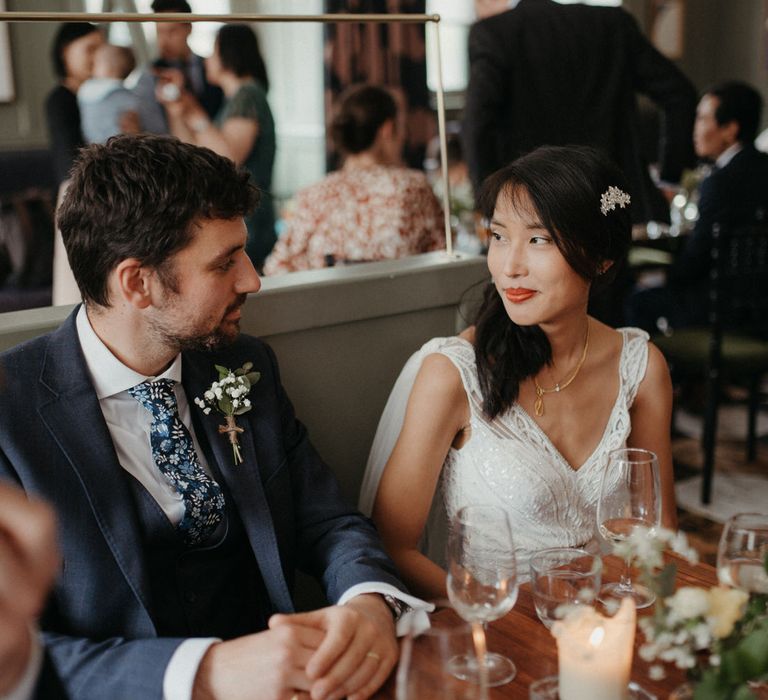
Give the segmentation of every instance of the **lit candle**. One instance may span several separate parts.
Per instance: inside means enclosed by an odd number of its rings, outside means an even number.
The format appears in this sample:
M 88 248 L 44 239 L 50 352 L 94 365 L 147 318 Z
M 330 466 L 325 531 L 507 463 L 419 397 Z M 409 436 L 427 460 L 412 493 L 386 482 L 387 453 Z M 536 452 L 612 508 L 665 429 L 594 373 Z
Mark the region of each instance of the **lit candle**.
M 635 603 L 631 598 L 624 598 L 615 617 L 606 618 L 590 607 L 578 606 L 563 620 L 555 623 L 552 632 L 557 640 L 559 669 L 559 700 L 625 700 L 628 696 L 628 686 L 632 661 L 636 619 Z

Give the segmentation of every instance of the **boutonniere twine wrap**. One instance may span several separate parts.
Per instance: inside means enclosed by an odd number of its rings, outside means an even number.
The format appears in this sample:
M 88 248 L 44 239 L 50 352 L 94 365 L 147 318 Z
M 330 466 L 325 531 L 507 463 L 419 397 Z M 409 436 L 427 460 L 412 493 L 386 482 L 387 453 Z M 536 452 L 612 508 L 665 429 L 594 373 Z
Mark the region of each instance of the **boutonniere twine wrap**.
M 250 362 L 246 362 L 242 367 L 233 371 L 227 368 L 217 365 L 215 367 L 219 374 L 219 380 L 213 382 L 209 389 L 204 392 L 203 398 L 198 397 L 193 400 L 207 416 L 213 408 L 226 418 L 226 424 L 218 427 L 220 434 L 226 434 L 232 446 L 234 465 L 242 463 L 238 434 L 243 432 L 243 428 L 238 426 L 235 417 L 251 410 L 251 402 L 247 397 L 252 387 L 260 378 L 260 373 L 251 371 L 254 365 Z

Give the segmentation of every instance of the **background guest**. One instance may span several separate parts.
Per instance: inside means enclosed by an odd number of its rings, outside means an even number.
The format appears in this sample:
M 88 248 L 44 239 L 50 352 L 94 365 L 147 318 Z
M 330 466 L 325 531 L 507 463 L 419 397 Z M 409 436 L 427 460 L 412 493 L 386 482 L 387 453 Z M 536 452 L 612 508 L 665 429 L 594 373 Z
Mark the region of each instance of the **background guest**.
M 139 115 L 139 102 L 135 94 L 124 86 L 123 81 L 135 67 L 135 58 L 131 48 L 106 44 L 96 50 L 93 60 L 93 77 L 85 81 L 78 90 L 77 97 L 80 112 L 83 137 L 87 143 L 103 143 L 111 136 L 121 133 L 139 133 L 141 122 Z
M 627 178 L 634 222 L 669 221 L 668 203 L 652 182 L 642 155 L 636 93 L 646 94 L 662 109 L 664 119 L 659 142 L 659 175 L 663 182 L 678 183 L 683 168 L 694 161 L 690 140 L 697 94 L 688 79 L 643 36 L 631 15 L 621 8 L 563 5 L 551 0 L 475 0 L 479 20 L 471 29 L 469 40 L 470 73 L 464 119 L 464 138 L 471 177 L 476 189 L 486 176 L 539 145 L 587 144 L 603 149 L 620 167 Z
M 343 167 L 296 194 L 293 214 L 265 265 L 265 275 L 324 267 L 328 256 L 334 260 L 365 261 L 388 259 L 439 249 L 444 246 L 443 220 L 441 208 L 424 174 L 401 166 L 401 150 L 404 136 L 395 100 L 385 89 L 371 85 L 351 87 L 343 96 L 330 128 L 331 138 L 345 156 Z
M 698 202 L 699 216 L 693 231 L 669 272 L 667 285 L 636 292 L 628 301 L 627 316 L 630 322 L 652 332 L 656 331 L 659 317 L 665 319 L 663 326 L 672 328 L 706 323 L 708 312 L 707 296 L 708 276 L 711 264 L 712 227 L 714 223 L 740 225 L 765 218 L 768 213 L 768 156 L 755 148 L 754 141 L 760 123 L 762 99 L 758 92 L 748 84 L 734 81 L 721 84 L 708 90 L 701 99 L 698 106 L 693 140 L 696 152 L 700 158 L 714 162 L 711 173 L 701 183 Z
M 79 148 L 85 144 L 81 128 L 81 119 L 76 96 L 78 89 L 93 73 L 93 58 L 95 51 L 103 44 L 103 36 L 95 25 L 87 23 L 64 23 L 55 36 L 52 48 L 52 57 L 54 70 L 60 82 L 49 94 L 46 100 L 45 109 L 50 141 L 50 147 L 57 186 L 67 179 L 69 171 Z
M 193 53 L 189 45 L 189 38 L 192 31 L 192 24 L 188 22 L 157 22 L 156 27 L 156 38 L 159 57 L 143 70 L 134 89 L 142 104 L 143 130 L 155 133 L 167 133 L 169 129 L 168 121 L 162 105 L 156 98 L 156 90 L 158 78 L 163 79 L 169 72 L 178 73 L 179 78 L 185 89 L 193 94 L 211 119 L 219 110 L 224 96 L 219 86 L 211 84 L 207 79 L 203 58 Z M 191 8 L 187 0 L 154 0 L 151 6 L 155 13 L 191 13 Z
M 260 52 L 257 36 L 251 28 L 245 25 L 225 25 L 219 31 L 212 56 L 206 61 L 206 72 L 210 82 L 221 87 L 226 98 L 213 123 L 193 94 L 185 90 L 179 83 L 174 84 L 182 90 L 180 100 L 164 100 L 172 133 L 187 142 L 207 147 L 245 167 L 251 175 L 252 181 L 263 192 L 259 208 L 246 219 L 248 230 L 247 254 L 260 270 L 275 241 L 273 203 L 270 193 L 276 146 L 274 121 L 266 96 L 269 84 L 266 68 Z
M 40 613 L 59 565 L 59 556 L 56 543 L 55 522 L 52 511 L 39 501 L 29 500 L 24 493 L 0 481 L 0 698 L 39 698 L 43 700 L 53 700 L 64 696 L 56 681 L 54 671 L 44 662 L 42 648 L 33 631 L 36 618 Z

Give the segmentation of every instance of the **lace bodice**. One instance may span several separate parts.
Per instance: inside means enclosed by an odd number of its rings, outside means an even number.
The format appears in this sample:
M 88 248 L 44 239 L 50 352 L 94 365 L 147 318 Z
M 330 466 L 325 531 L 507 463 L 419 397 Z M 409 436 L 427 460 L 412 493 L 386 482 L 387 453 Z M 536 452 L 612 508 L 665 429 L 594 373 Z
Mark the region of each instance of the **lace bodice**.
M 542 430 L 522 407 L 516 404 L 503 414 L 490 421 L 482 411 L 482 399 L 477 376 L 473 345 L 458 337 L 432 339 L 418 353 L 423 358 L 432 353 L 445 354 L 458 369 L 468 398 L 470 410 L 471 438 L 460 450 L 451 449 L 445 460 L 438 487 L 438 494 L 443 504 L 436 504 L 430 519 L 428 538 L 428 554 L 439 562 L 442 558 L 443 535 L 447 523 L 460 507 L 472 503 L 498 504 L 507 510 L 518 555 L 519 575 L 527 577 L 529 555 L 538 549 L 556 546 L 581 546 L 593 539 L 596 529 L 596 510 L 603 468 L 609 451 L 624 446 L 630 431 L 629 411 L 646 370 L 648 334 L 637 329 L 621 329 L 623 344 L 619 365 L 620 380 L 617 398 L 602 436 L 594 451 L 578 469 L 572 468 Z

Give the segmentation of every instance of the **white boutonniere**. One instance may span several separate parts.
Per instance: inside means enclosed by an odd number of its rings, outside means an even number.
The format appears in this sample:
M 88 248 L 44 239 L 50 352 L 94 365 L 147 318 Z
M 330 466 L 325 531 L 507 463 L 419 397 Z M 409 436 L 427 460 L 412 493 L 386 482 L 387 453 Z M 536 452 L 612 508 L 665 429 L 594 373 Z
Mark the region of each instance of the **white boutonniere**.
M 233 371 L 227 368 L 217 365 L 215 367 L 219 374 L 219 379 L 211 384 L 210 388 L 204 392 L 202 399 L 198 397 L 194 399 L 195 404 L 201 408 L 207 416 L 213 408 L 226 417 L 226 424 L 218 426 L 219 434 L 227 434 L 233 451 L 233 457 L 235 465 L 242 463 L 242 458 L 238 438 L 238 433 L 242 433 L 244 429 L 237 425 L 235 417 L 251 410 L 251 402 L 247 397 L 252 387 L 260 378 L 260 373 L 251 371 L 254 365 L 250 362 L 246 362 L 242 367 Z

